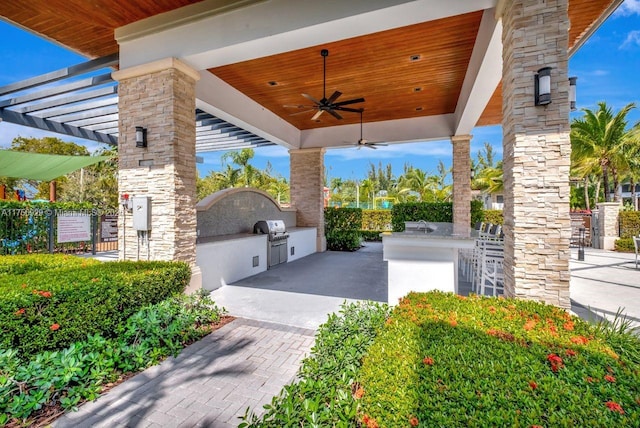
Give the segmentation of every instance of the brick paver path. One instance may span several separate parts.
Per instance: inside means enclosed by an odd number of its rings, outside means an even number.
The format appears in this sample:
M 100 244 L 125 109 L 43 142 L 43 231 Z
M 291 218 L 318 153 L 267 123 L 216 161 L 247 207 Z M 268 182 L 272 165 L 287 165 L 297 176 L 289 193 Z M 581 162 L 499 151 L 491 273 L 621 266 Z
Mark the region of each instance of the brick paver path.
M 117 386 L 95 401 L 84 405 L 76 412 L 68 413 L 53 424 L 54 428 L 77 427 L 133 427 L 137 428 L 156 427 L 236 427 L 241 422 L 238 418 L 249 407 L 258 413 L 283 386 L 293 380 L 303 357 L 308 354 L 313 342 L 315 330 L 306 329 L 244 319 L 236 319 L 198 342 L 188 347 L 176 358 L 169 358 L 159 365 L 150 368 Z

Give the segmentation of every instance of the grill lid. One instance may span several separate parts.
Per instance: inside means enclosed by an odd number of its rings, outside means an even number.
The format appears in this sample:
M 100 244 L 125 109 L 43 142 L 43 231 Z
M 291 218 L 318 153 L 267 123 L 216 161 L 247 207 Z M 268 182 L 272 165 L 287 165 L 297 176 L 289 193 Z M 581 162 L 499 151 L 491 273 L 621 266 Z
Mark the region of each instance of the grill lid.
M 278 234 L 286 234 L 286 228 L 285 224 L 283 220 L 264 220 L 262 221 L 258 221 L 254 226 L 254 233 L 261 234 L 268 234 L 274 236 Z

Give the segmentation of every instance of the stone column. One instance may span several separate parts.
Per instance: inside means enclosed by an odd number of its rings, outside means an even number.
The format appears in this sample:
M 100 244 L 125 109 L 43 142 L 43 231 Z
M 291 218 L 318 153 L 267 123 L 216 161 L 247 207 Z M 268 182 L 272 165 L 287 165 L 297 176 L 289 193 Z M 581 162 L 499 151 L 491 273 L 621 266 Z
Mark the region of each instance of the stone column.
M 599 243 L 599 248 L 607 250 L 613 250 L 615 247 L 615 242 L 619 237 L 619 228 L 618 224 L 619 218 L 619 213 L 622 206 L 621 202 L 609 202 L 605 203 L 597 203 L 598 213 Z
M 292 205 L 296 208 L 297 227 L 317 227 L 317 251 L 321 252 L 326 250 L 326 241 L 324 229 L 324 198 L 323 194 L 324 184 L 324 148 L 310 149 L 290 150 L 290 193 Z
M 468 233 L 470 229 L 471 217 L 470 209 L 471 197 L 471 168 L 470 147 L 471 135 L 451 136 L 453 150 L 453 220 L 455 233 Z
M 119 259 L 138 260 L 181 260 L 190 264 L 196 277 L 199 271 L 195 265 L 196 219 L 195 113 L 195 85 L 200 75 L 188 66 L 172 57 L 159 61 L 114 72 L 113 77 L 119 81 L 119 141 L 118 154 L 119 162 L 118 183 L 120 195 L 151 197 L 151 230 L 146 236 L 133 229 L 132 214 L 129 210 L 119 217 Z M 147 145 L 144 149 L 136 146 L 135 133 L 137 125 L 146 128 Z
M 570 308 L 569 289 L 570 229 L 569 194 L 570 145 L 568 65 L 568 0 L 513 0 L 505 3 L 502 11 L 503 29 L 503 146 L 505 201 L 504 207 L 505 229 L 505 292 L 507 296 L 539 300 L 565 308 Z M 546 66 L 551 67 L 551 103 L 545 106 L 534 106 L 534 76 L 539 69 Z

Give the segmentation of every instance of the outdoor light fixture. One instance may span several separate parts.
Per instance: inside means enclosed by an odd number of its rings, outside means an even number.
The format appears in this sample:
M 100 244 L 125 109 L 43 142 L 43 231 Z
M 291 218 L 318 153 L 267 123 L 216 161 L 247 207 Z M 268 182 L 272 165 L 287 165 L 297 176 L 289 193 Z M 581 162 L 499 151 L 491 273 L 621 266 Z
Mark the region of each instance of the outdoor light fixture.
M 475 177 L 475 171 L 473 167 L 471 167 L 470 170 L 470 178 L 473 180 Z
M 147 132 L 146 128 L 140 127 L 141 126 L 137 126 L 135 127 L 136 131 L 135 136 L 136 143 L 136 147 L 139 148 L 146 148 L 147 146 L 147 140 L 146 136 Z
M 570 107 L 571 111 L 575 111 L 577 110 L 576 105 L 576 85 L 577 77 L 570 77 L 569 80 L 569 95 Z
M 547 105 L 551 103 L 551 96 L 550 92 L 551 82 L 551 67 L 545 67 L 538 70 L 538 72 L 535 76 L 535 105 L 538 106 L 543 105 Z

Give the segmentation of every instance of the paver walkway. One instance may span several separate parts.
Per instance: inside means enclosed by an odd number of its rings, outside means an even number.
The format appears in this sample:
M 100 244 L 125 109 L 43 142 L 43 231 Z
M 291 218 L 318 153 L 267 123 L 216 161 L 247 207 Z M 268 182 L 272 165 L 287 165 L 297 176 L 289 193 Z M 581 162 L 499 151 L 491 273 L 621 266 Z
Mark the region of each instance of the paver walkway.
M 256 412 L 294 378 L 301 360 L 309 351 L 313 343 L 314 330 L 243 319 L 237 319 L 198 342 L 188 347 L 176 358 L 169 358 L 159 365 L 148 369 L 114 388 L 94 402 L 83 405 L 78 412 L 68 413 L 53 424 L 55 428 L 74 427 L 133 427 L 137 428 L 156 427 L 236 427 L 241 422 L 237 417 L 244 414 L 248 406 Z

